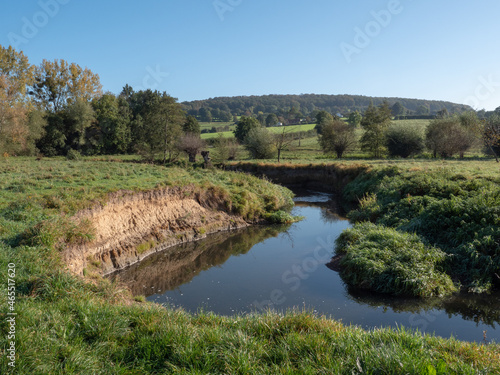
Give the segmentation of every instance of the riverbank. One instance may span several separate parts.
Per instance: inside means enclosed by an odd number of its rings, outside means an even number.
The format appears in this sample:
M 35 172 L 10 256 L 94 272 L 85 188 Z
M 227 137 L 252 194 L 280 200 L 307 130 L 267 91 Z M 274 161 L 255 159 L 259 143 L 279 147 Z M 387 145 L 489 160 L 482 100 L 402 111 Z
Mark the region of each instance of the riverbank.
M 281 183 L 335 193 L 342 197 L 341 202 L 349 211 L 348 219 L 357 224 L 338 240 L 336 250 L 338 255 L 335 263 L 346 283 L 353 287 L 396 295 L 427 297 L 448 295 L 460 290 L 476 293 L 487 293 L 500 287 L 500 175 L 497 162 L 484 160 L 390 160 L 386 161 L 368 161 L 362 164 L 352 161 L 323 164 L 281 164 L 260 162 L 232 163 L 230 169 L 245 171 Z M 366 226 L 364 222 L 373 222 L 375 226 Z
M 77 246 L 95 241 L 97 237 L 90 220 L 72 221 L 76 213 L 105 206 L 111 194 L 145 194 L 149 191 L 175 191 L 194 187 L 204 192 L 211 190 L 231 204 L 227 211 L 249 222 L 263 218 L 273 221 L 286 217 L 284 210 L 291 201 L 291 194 L 285 189 L 247 175 L 203 170 L 186 170 L 133 163 L 75 162 L 49 159 L 41 160 L 12 158 L 2 160 L 0 166 L 0 265 L 5 283 L 9 263 L 15 265 L 15 312 L 17 316 L 14 340 L 8 338 L 9 326 L 6 320 L 7 294 L 3 293 L 0 298 L 4 313 L 1 325 L 0 345 L 4 351 L 14 342 L 16 350 L 15 371 L 10 366 L 5 355 L 0 361 L 0 372 L 5 373 L 27 374 L 160 373 L 255 373 L 318 372 L 349 373 L 356 372 L 409 373 L 494 373 L 500 371 L 500 346 L 468 343 L 388 329 L 365 331 L 307 313 L 269 314 L 228 318 L 207 314 L 192 315 L 147 303 L 99 276 L 97 272 L 84 272 L 84 277 L 70 273 L 63 262 L 61 252 L 67 244 Z

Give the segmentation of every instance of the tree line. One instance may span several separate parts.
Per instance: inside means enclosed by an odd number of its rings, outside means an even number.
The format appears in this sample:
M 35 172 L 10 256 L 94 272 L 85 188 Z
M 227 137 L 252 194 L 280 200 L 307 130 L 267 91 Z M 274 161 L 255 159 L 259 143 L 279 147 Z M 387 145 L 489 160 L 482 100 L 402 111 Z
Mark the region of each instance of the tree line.
M 371 97 L 356 95 L 331 95 L 304 94 L 300 95 L 275 95 L 253 96 L 221 97 L 182 103 L 184 109 L 190 114 L 202 121 L 210 122 L 214 121 L 228 121 L 230 115 L 236 116 L 261 117 L 259 122 L 263 123 L 262 119 L 271 113 L 281 118 L 282 122 L 299 117 L 314 119 L 321 110 L 334 114 L 339 113 L 346 116 L 355 111 L 364 112 L 372 104 L 377 106 L 385 102 L 389 103 L 395 116 L 423 116 L 436 115 L 438 111 L 445 109 L 450 113 L 459 113 L 472 109 L 467 106 L 444 101 L 438 101 L 398 98 Z
M 125 85 L 119 94 L 103 93 L 99 75 L 88 69 L 64 60 L 44 61 L 38 66 L 31 65 L 24 53 L 0 45 L 0 154 L 13 155 L 37 155 L 54 156 L 61 155 L 76 158 L 82 155 L 121 154 L 137 153 L 150 160 L 176 161 L 183 152 L 193 161 L 205 145 L 201 139 L 198 118 L 205 120 L 214 114 L 200 106 L 196 113 L 165 92 L 146 90 L 135 91 L 131 86 Z M 346 122 L 340 119 L 337 113 L 318 109 L 314 103 L 334 99 L 328 95 L 312 95 L 290 96 L 271 95 L 266 97 L 236 97 L 233 103 L 244 103 L 232 109 L 229 101 L 213 111 L 221 121 L 232 116 L 236 124 L 235 139 L 247 149 L 254 158 L 270 158 L 280 154 L 295 140 L 301 141 L 303 133 L 294 134 L 285 126 L 280 134 L 271 134 L 266 127 L 298 121 L 307 113 L 311 122 L 315 121 L 321 147 L 325 153 L 334 153 L 339 157 L 359 142 L 361 149 L 374 157 L 393 156 L 406 157 L 420 153 L 426 147 L 436 156 L 448 157 L 457 154 L 462 155 L 480 139 L 491 154 L 498 155 L 500 146 L 500 109 L 490 113 L 467 111 L 457 112 L 460 107 L 451 103 L 437 102 L 436 107 L 427 106 L 423 116 L 429 115 L 431 108 L 439 108 L 424 134 L 417 129 L 393 125 L 392 117 L 409 115 L 408 102 L 398 101 L 394 103 L 372 101 L 364 111 L 355 110 L 350 113 Z M 219 137 L 214 143 L 222 159 L 235 157 L 238 143 Z M 354 135 L 354 129 L 361 126 L 364 134 L 358 141 Z M 251 107 L 252 111 L 241 116 L 235 112 Z M 350 96 L 335 96 L 336 100 L 355 100 Z M 416 101 L 414 105 L 426 106 Z M 272 111 L 264 116 L 263 111 Z M 271 100 L 258 102 L 263 98 Z
M 151 160 L 161 158 L 165 161 L 174 161 L 182 151 L 191 156 L 193 145 L 203 148 L 198 121 L 194 117 L 186 115 L 177 99 L 164 92 L 148 90 L 135 91 L 127 84 L 120 94 L 103 93 L 99 76 L 87 68 L 62 60 L 44 61 L 38 66 L 31 65 L 26 56 L 10 47 L 0 47 L 0 154 L 23 155 L 32 155 L 40 153 L 46 156 L 69 155 L 75 158 L 82 154 L 89 155 L 138 153 Z
M 388 156 L 405 158 L 421 154 L 425 149 L 429 150 L 434 158 L 439 157 L 447 158 L 458 154 L 460 158 L 475 145 L 482 144 L 486 153 L 491 154 L 498 160 L 500 153 L 500 108 L 481 119 L 475 111 L 467 111 L 460 114 L 450 114 L 445 110 L 441 110 L 429 123 L 425 129 L 393 121 L 393 110 L 386 101 L 377 107 L 371 104 L 362 115 L 350 117 L 346 122 L 325 111 L 318 113 L 316 121 L 316 128 L 318 132 L 318 141 L 324 153 L 335 153 L 339 159 L 348 151 L 353 149 L 359 143 L 361 150 L 376 158 Z M 358 140 L 354 130 L 359 124 L 362 129 L 362 137 Z

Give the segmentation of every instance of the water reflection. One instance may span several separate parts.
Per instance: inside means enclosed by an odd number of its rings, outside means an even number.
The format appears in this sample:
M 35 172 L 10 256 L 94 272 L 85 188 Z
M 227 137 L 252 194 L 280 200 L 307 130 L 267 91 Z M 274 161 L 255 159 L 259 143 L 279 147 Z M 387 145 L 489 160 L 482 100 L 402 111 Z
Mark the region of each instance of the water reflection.
M 447 337 L 453 336 L 461 340 L 482 341 L 485 330 L 488 338 L 500 342 L 500 294 L 480 296 L 460 295 L 443 299 L 422 299 L 396 298 L 346 288 L 338 273 L 327 267 L 334 252 L 334 241 L 342 231 L 351 225 L 345 219 L 326 208 L 330 203 L 323 195 L 317 203 L 313 197 L 297 199 L 293 214 L 306 217 L 303 221 L 287 226 L 253 226 L 239 231 L 218 233 L 203 240 L 173 247 L 147 258 L 142 262 L 110 277 L 128 285 L 135 295 L 146 295 L 148 300 L 175 307 L 180 307 L 195 314 L 200 308 L 224 315 L 245 313 L 270 307 L 279 311 L 304 307 L 347 324 L 355 324 L 366 328 L 403 326 Z
M 261 226 L 257 225 L 251 227 L 229 232 L 223 232 L 210 235 L 205 239 L 199 241 L 191 242 L 172 247 L 160 253 L 153 254 L 142 261 L 110 276 L 111 280 L 118 281 L 128 286 L 134 295 L 143 295 L 147 297 L 153 294 L 169 291 L 189 282 L 201 272 L 210 268 L 224 264 L 230 257 L 245 254 L 255 245 L 269 238 L 277 236 L 281 233 L 286 232 L 290 225 Z M 290 242 L 293 239 L 289 236 Z
M 435 298 L 419 299 L 413 298 L 393 297 L 356 290 L 348 288 L 348 297 L 359 304 L 363 304 L 375 308 L 391 309 L 394 313 L 401 313 L 424 314 L 439 311 L 449 316 L 447 317 L 457 316 L 464 320 L 473 322 L 477 325 L 482 324 L 494 329 L 500 324 L 500 293 L 496 293 L 485 295 L 457 294 L 459 295 L 443 298 Z

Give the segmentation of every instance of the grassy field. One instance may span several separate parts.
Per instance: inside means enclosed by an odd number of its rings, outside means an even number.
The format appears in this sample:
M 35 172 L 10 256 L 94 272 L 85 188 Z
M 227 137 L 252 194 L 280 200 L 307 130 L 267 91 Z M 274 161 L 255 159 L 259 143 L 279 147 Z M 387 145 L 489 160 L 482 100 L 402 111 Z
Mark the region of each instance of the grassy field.
M 94 275 L 84 279 L 67 273 L 52 240 L 45 238 L 56 234 L 33 230 L 43 222 L 67 222 L 74 212 L 106 199 L 108 193 L 122 189 L 139 191 L 170 186 L 194 185 L 203 188 L 215 187 L 231 201 L 254 206 L 262 215 L 286 207 L 290 200 L 287 190 L 246 175 L 196 169 L 188 170 L 130 162 L 130 157 L 105 157 L 99 160 L 69 161 L 57 159 L 0 158 L 0 270 L 5 289 L 8 265 L 15 264 L 16 318 L 16 369 L 9 367 L 9 360 L 4 354 L 0 360 L 0 372 L 6 374 L 109 374 L 226 373 L 230 374 L 323 373 L 350 374 L 354 373 L 467 374 L 491 374 L 500 372 L 500 345 L 469 343 L 412 333 L 403 329 L 378 329 L 366 331 L 356 327 L 348 327 L 324 317 L 318 317 L 307 311 L 287 313 L 224 317 L 203 313 L 191 315 L 179 310 L 166 309 L 133 297 L 120 286 Z M 496 164 L 488 161 L 452 162 L 447 167 L 469 171 L 474 175 L 492 176 L 498 169 Z M 3 316 L 0 322 L 0 346 L 5 354 L 10 345 L 8 335 L 11 327 L 6 319 L 8 297 L 6 291 L 0 295 Z M 435 163 L 422 161 L 419 170 L 441 168 Z M 90 234 L 83 231 L 77 241 L 84 241 Z M 413 169 L 411 161 L 401 167 Z M 78 228 L 67 227 L 72 233 Z
M 308 131 L 314 129 L 315 124 L 304 124 L 302 125 L 293 125 L 284 127 L 286 131 L 292 133 L 302 131 Z M 231 126 L 229 131 L 222 132 L 218 133 L 207 133 L 201 134 L 201 138 L 204 139 L 217 138 L 218 134 L 222 134 L 224 137 L 228 138 L 235 137 L 233 132 L 236 126 Z M 283 127 L 270 127 L 266 129 L 268 129 L 271 133 L 278 134 L 283 131 Z

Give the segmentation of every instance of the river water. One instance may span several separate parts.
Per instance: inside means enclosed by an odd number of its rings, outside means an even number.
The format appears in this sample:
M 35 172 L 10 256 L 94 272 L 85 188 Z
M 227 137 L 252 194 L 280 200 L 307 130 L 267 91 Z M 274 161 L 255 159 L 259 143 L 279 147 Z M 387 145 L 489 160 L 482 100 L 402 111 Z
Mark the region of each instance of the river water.
M 330 196 L 317 193 L 296 197 L 293 214 L 303 216 L 304 220 L 287 226 L 254 226 L 241 230 L 210 235 L 207 239 L 180 245 L 152 255 L 140 263 L 113 274 L 111 278 L 126 284 L 135 295 L 145 295 L 147 300 L 174 307 L 180 307 L 192 313 L 202 310 L 224 315 L 231 315 L 271 309 L 282 311 L 294 309 L 309 311 L 368 329 L 376 327 L 404 327 L 438 335 L 447 338 L 451 336 L 461 340 L 483 342 L 500 342 L 500 294 L 482 296 L 460 295 L 444 299 L 419 299 L 397 298 L 371 293 L 349 290 L 343 282 L 338 273 L 327 266 L 334 253 L 334 241 L 342 231 L 350 226 L 349 222 L 328 209 Z

